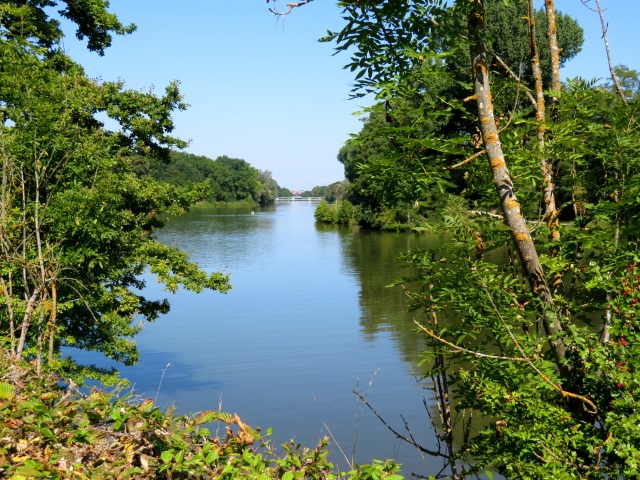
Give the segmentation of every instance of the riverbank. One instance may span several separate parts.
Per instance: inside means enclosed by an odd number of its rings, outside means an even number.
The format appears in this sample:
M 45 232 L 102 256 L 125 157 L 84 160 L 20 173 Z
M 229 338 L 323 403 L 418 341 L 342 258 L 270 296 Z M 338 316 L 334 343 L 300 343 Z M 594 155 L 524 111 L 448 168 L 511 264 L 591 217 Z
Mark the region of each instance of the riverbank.
M 295 478 L 352 479 L 385 478 L 391 480 L 400 480 L 395 463 L 377 463 L 363 466 L 346 473 L 336 472 L 328 461 L 328 439 L 321 439 L 315 448 L 306 448 L 290 443 L 276 449 L 264 435 L 244 423 L 238 415 L 212 411 L 180 416 L 173 415 L 173 410 L 161 411 L 151 399 L 144 399 L 131 392 L 107 391 L 95 388 L 83 392 L 73 382 L 69 383 L 52 374 L 37 374 L 32 363 L 11 359 L 5 350 L 0 349 L 0 436 L 3 440 L 0 450 L 0 476 L 15 479 L 40 478 L 124 478 L 147 479 L 192 478 L 240 478 L 291 479 Z M 216 435 L 212 436 L 208 427 L 216 422 Z

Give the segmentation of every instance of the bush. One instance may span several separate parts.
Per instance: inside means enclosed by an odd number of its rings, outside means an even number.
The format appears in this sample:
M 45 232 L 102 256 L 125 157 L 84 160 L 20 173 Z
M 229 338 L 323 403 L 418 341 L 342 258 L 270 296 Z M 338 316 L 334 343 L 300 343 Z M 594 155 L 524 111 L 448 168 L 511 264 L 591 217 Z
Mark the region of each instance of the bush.
M 315 211 L 314 216 L 317 222 L 326 223 L 335 223 L 337 219 L 337 214 L 335 209 L 331 206 L 330 206 L 326 200 L 322 200 Z
M 336 223 L 343 224 L 348 224 L 352 222 L 354 217 L 354 207 L 352 203 L 347 200 L 345 200 L 339 203 L 338 209 L 336 217 Z

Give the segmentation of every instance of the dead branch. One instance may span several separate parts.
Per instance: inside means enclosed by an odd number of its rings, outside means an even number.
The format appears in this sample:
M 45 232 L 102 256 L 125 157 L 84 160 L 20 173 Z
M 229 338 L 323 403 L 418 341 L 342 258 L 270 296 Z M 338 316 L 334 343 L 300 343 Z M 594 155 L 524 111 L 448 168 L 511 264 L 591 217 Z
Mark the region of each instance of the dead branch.
M 467 349 L 452 343 L 441 337 L 436 334 L 431 330 L 421 325 L 418 321 L 414 319 L 414 323 L 424 332 L 439 342 L 444 344 L 452 348 L 457 351 L 467 353 L 477 357 L 478 358 L 482 358 L 502 360 L 511 361 L 527 361 L 528 359 L 519 357 L 499 356 L 487 354 Z
M 607 32 L 608 30 L 607 25 L 604 19 L 603 10 L 601 7 L 599 0 L 595 0 L 597 6 L 597 10 L 600 18 L 603 33 L 603 37 L 605 45 L 609 68 L 616 90 L 624 104 L 627 105 L 627 100 L 618 79 L 613 65 Z M 584 5 L 584 0 L 582 0 Z
M 492 212 L 473 210 L 469 211 L 470 214 L 479 215 L 484 215 L 501 220 L 503 219 L 503 215 L 491 213 Z
M 294 3 L 287 3 L 288 10 L 282 12 L 278 11 L 274 8 L 269 8 L 269 12 L 270 11 L 274 14 L 280 16 L 285 16 L 289 14 L 295 8 L 300 7 L 307 4 L 312 2 L 314 0 L 304 0 Z M 275 2 L 276 0 L 271 0 Z
M 470 162 L 479 157 L 483 154 L 487 152 L 484 149 L 478 152 L 477 152 L 471 156 L 460 162 L 454 165 L 449 167 L 450 170 L 455 169 L 465 164 Z
M 519 76 L 515 74 L 502 58 L 493 52 L 491 52 L 494 57 L 506 72 L 514 79 L 518 82 L 519 86 L 521 84 L 521 80 Z M 525 90 L 525 94 L 535 108 L 537 108 L 537 103 L 530 91 Z
M 385 426 L 388 430 L 392 432 L 398 439 L 402 440 L 418 449 L 420 451 L 427 454 L 432 456 L 448 458 L 448 456 L 439 451 L 430 450 L 424 447 L 413 440 L 400 433 L 396 430 L 387 422 L 384 419 L 372 406 L 365 397 L 364 397 L 357 391 L 353 389 L 353 392 L 372 412 Z

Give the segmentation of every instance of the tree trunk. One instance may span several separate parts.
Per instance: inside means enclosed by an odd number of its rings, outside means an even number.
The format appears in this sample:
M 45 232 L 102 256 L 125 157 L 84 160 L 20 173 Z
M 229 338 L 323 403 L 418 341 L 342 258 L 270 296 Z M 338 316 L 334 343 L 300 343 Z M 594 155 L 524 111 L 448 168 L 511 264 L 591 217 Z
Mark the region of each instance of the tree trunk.
M 477 111 L 480 129 L 493 176 L 493 181 L 500 200 L 505 222 L 510 229 L 513 241 L 531 290 L 543 302 L 542 318 L 543 326 L 548 337 L 551 349 L 559 369 L 564 374 L 569 373 L 563 365 L 567 347 L 561 339 L 555 338 L 563 331 L 557 316 L 552 310 L 553 300 L 535 246 L 525 221 L 521 214 L 520 205 L 517 199 L 511 177 L 507 167 L 494 116 L 487 64 L 488 49 L 483 38 L 484 28 L 484 0 L 472 0 L 473 8 L 469 20 L 469 35 L 472 40 L 471 52 L 474 83 L 474 92 L 477 103 Z
M 614 68 L 609 45 L 607 31 L 608 31 L 606 23 L 604 19 L 603 11 L 600 4 L 600 0 L 595 0 L 601 23 L 605 45 L 609 68 L 611 75 L 612 80 L 614 83 L 617 92 L 624 104 L 627 105 L 627 100 L 625 95 L 622 89 L 618 79 Z
M 543 197 L 545 209 L 544 220 L 547 224 L 550 230 L 550 239 L 555 242 L 559 241 L 560 237 L 558 215 L 555 199 L 555 188 L 553 172 L 553 161 L 549 158 L 543 158 L 542 162 L 543 184 Z M 551 87 L 555 92 L 561 89 L 559 53 L 555 15 L 554 0 L 546 0 L 545 3 L 547 15 L 547 36 L 551 60 Z M 554 94 L 553 98 L 552 119 L 557 120 L 557 109 L 558 99 Z M 532 27 L 534 30 L 533 35 L 535 35 L 535 24 L 533 6 L 533 1 L 530 0 L 531 16 Z M 540 80 L 536 79 L 536 88 L 539 80 L 542 89 L 542 75 L 540 70 Z M 535 46 L 535 36 L 533 42 Z

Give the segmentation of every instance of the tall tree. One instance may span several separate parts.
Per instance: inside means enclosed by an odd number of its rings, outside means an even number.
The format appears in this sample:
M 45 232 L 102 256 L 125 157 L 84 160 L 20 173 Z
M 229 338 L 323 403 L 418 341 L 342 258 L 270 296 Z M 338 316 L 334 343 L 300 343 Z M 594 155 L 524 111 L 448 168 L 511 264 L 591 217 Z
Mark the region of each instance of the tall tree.
M 0 50 L 0 98 L 3 117 L 0 140 L 2 159 L 2 188 L 0 202 L 0 287 L 0 324 L 14 356 L 36 358 L 40 365 L 45 355 L 53 364 L 61 347 L 68 346 L 100 351 L 110 358 L 128 364 L 137 361 L 137 348 L 132 338 L 141 328 L 136 315 L 151 321 L 169 308 L 166 301 L 148 301 L 139 291 L 145 284 L 138 278 L 147 267 L 172 291 L 180 285 L 198 292 L 204 288 L 225 291 L 229 288 L 227 274 L 205 272 L 189 261 L 186 254 L 153 240 L 153 231 L 162 225 L 156 214 L 186 209 L 201 197 L 202 190 L 176 187 L 137 176 L 133 156 L 153 156 L 168 162 L 171 148 L 184 147 L 186 143 L 172 136 L 172 111 L 186 107 L 175 83 L 167 86 L 163 95 L 124 89 L 123 82 L 99 82 L 87 78 L 81 67 L 61 51 L 62 30 L 47 13 L 58 1 L 2 2 Z M 109 3 L 101 0 L 68 1 L 60 14 L 78 23 L 77 37 L 87 39 L 88 47 L 102 54 L 111 41 L 111 33 L 130 33 L 135 27 L 124 27 L 107 9 Z M 119 124 L 119 130 L 110 132 L 96 116 L 104 113 Z
M 419 273 L 404 284 L 413 308 L 423 313 L 417 324 L 430 341 L 428 374 L 438 378 L 434 390 L 444 413 L 455 407 L 465 421 L 459 445 L 450 439 L 456 429 L 451 416 L 444 418 L 440 437 L 447 447 L 430 454 L 447 457 L 452 479 L 477 474 L 488 468 L 511 478 L 631 478 L 638 475 L 638 415 L 635 406 L 640 394 L 640 385 L 633 373 L 640 364 L 639 332 L 635 325 L 640 276 L 636 276 L 638 204 L 635 194 L 640 176 L 638 102 L 627 105 L 609 92 L 577 78 L 562 88 L 556 83 L 560 52 L 548 37 L 552 60 L 550 84 L 554 122 L 544 122 L 554 150 L 541 149 L 538 133 L 542 119 L 526 109 L 514 108 L 503 117 L 496 113 L 495 90 L 502 80 L 490 72 L 492 53 L 486 22 L 486 0 L 459 0 L 448 6 L 439 1 L 402 2 L 391 0 L 381 2 L 341 1 L 346 25 L 328 37 L 351 55 L 347 66 L 356 73 L 355 94 L 376 93 L 392 126 L 401 107 L 412 103 L 433 77 L 455 79 L 459 88 L 413 110 L 425 116 L 433 113 L 463 120 L 454 124 L 457 135 L 442 135 L 442 130 L 420 132 L 411 121 L 385 130 L 395 153 L 377 173 L 415 184 L 445 178 L 446 166 L 466 169 L 465 176 L 486 174 L 502 214 L 500 224 L 488 213 L 448 209 L 444 224 L 451 234 L 451 243 L 442 251 L 406 254 Z M 583 187 L 582 214 L 555 245 L 547 240 L 554 226 L 544 223 L 535 230 L 523 215 L 527 203 L 537 204 L 545 184 L 539 165 L 548 156 L 563 159 L 557 166 L 574 170 L 561 178 L 570 187 Z M 449 70 L 446 59 L 462 57 L 465 51 L 468 59 L 467 82 Z M 504 248 L 511 261 L 502 265 L 485 260 L 484 252 Z M 486 424 L 474 436 L 468 411 L 480 413 Z M 549 37 L 553 37 L 554 1 L 546 0 Z M 570 279 L 552 292 L 549 283 L 558 276 Z M 608 341 L 602 342 L 601 331 L 608 331 Z M 480 157 L 485 157 L 489 166 L 477 164 Z M 533 184 L 537 190 L 527 191 L 525 183 Z M 515 15 L 513 23 L 524 21 Z

